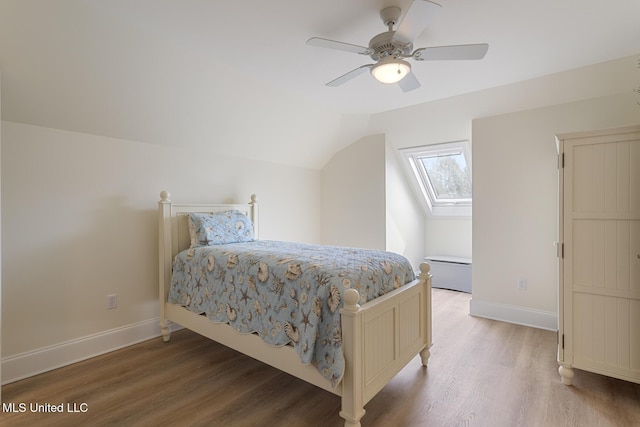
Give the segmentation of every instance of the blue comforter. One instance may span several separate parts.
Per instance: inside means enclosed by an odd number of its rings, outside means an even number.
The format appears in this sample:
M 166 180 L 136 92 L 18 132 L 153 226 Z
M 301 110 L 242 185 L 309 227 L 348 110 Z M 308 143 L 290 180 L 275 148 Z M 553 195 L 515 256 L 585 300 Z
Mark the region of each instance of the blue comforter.
M 180 252 L 174 260 L 172 279 L 168 302 L 182 305 L 199 314 L 204 313 L 211 321 L 228 323 L 241 333 L 256 333 L 267 343 L 274 346 L 293 345 L 304 364 L 312 364 L 335 386 L 340 382 L 344 369 L 341 326 L 339 310 L 343 305 L 343 294 L 346 289 L 353 288 L 359 291 L 362 304 L 406 284 L 415 278 L 413 269 L 407 259 L 400 255 L 384 251 L 272 241 L 256 241 L 193 248 Z

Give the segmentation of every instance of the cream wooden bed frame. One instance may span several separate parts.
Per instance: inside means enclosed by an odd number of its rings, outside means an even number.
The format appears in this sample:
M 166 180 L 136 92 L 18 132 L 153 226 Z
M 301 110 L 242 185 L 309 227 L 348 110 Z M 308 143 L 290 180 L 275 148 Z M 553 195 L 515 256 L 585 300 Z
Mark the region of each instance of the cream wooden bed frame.
M 342 397 L 341 417 L 345 419 L 345 427 L 360 427 L 360 420 L 365 413 L 364 405 L 372 398 L 413 358 L 419 353 L 423 364 L 427 366 L 432 335 L 431 316 L 431 283 L 430 266 L 425 263 L 420 265 L 421 272 L 416 280 L 385 295 L 360 306 L 358 292 L 354 289 L 346 290 L 344 297 L 344 307 L 341 312 L 343 346 L 345 358 L 345 370 L 343 380 L 334 388 L 326 378 L 322 377 L 314 366 L 302 364 L 295 350 L 289 346 L 276 348 L 266 344 L 256 334 L 241 334 L 226 324 L 210 322 L 205 316 L 195 314 L 179 305 L 168 303 L 167 299 L 171 278 L 172 261 L 176 254 L 190 245 L 187 217 L 190 212 L 213 212 L 235 209 L 242 211 L 253 220 L 256 239 L 259 234 L 259 206 L 255 195 L 251 195 L 251 201 L 246 204 L 178 204 L 171 202 L 169 193 L 163 190 L 159 204 L 159 268 L 160 324 L 164 341 L 170 341 L 171 321 L 182 326 Z

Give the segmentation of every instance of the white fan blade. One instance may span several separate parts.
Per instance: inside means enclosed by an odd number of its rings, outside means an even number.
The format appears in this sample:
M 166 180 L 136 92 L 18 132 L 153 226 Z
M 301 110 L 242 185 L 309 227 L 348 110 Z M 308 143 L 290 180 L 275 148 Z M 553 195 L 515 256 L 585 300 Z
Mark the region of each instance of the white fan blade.
M 414 0 L 401 22 L 399 24 L 393 37 L 393 39 L 405 44 L 413 43 L 416 38 L 431 22 L 435 16 L 439 13 L 442 8 L 440 4 L 425 0 Z
M 477 44 L 459 45 L 432 47 L 416 49 L 413 54 L 413 58 L 418 61 L 445 60 L 478 60 L 484 58 L 490 45 L 486 44 Z
M 421 86 L 415 75 L 411 72 L 409 72 L 403 79 L 398 82 L 399 85 L 403 92 L 408 92 L 416 89 L 420 87 Z
M 365 72 L 370 70 L 373 64 L 368 64 L 357 68 L 331 81 L 325 84 L 330 87 L 336 87 L 345 83 L 362 74 Z
M 315 37 L 314 37 L 307 40 L 306 44 L 312 46 L 332 49 L 365 55 L 369 55 L 373 52 L 369 48 L 357 45 L 337 41 Z

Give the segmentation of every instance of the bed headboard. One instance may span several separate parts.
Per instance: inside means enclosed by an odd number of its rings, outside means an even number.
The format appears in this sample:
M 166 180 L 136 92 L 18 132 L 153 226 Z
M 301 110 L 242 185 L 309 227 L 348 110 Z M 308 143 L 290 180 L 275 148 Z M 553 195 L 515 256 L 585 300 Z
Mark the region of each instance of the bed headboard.
M 259 236 L 258 213 L 258 205 L 256 195 L 251 195 L 250 201 L 245 204 L 179 204 L 175 203 L 170 200 L 170 193 L 163 190 L 160 194 L 159 208 L 160 218 L 160 232 L 168 235 L 171 239 L 171 258 L 190 246 L 190 239 L 188 225 L 188 214 L 193 212 L 206 213 L 210 213 L 226 211 L 235 209 L 243 213 L 249 217 L 254 225 L 254 235 L 257 240 Z
M 244 204 L 179 204 L 171 202 L 169 191 L 160 192 L 159 211 L 159 269 L 160 295 L 166 297 L 171 278 L 172 259 L 182 250 L 189 248 L 190 240 L 187 216 L 191 212 L 210 213 L 232 210 L 239 210 L 248 216 L 253 223 L 255 239 L 259 239 L 259 221 L 257 195 L 251 195 L 249 202 Z

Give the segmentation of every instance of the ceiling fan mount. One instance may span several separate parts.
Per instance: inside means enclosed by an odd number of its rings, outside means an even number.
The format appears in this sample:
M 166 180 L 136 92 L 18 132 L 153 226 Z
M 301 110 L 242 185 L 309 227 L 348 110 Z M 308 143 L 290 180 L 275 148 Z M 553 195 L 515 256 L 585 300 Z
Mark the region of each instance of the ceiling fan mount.
M 370 57 L 377 63 L 363 65 L 331 81 L 325 85 L 332 87 L 338 86 L 368 71 L 379 81 L 383 83 L 398 83 L 402 90 L 406 92 L 419 88 L 420 83 L 411 71 L 411 65 L 405 60 L 410 59 L 417 61 L 438 60 L 464 60 L 483 59 L 488 49 L 488 44 L 476 44 L 428 47 L 413 50 L 413 42 L 441 9 L 441 5 L 427 0 L 414 0 L 401 22 L 401 9 L 396 6 L 390 6 L 380 10 L 380 17 L 389 30 L 373 36 L 367 47 L 316 37 L 307 40 L 308 45 L 327 48 L 365 55 Z
M 391 30 L 393 26 L 395 26 L 399 21 L 401 13 L 401 8 L 396 6 L 390 6 L 385 8 L 380 11 L 380 16 L 384 24 Z

